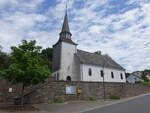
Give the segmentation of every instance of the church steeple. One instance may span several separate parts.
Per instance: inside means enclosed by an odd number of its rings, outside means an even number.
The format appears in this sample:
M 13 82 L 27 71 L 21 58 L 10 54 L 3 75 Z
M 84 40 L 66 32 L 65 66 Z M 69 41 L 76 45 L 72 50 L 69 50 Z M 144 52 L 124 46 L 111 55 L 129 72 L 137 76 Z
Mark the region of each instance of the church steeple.
M 66 9 L 63 23 L 62 28 L 62 29 L 59 35 L 60 35 L 59 38 L 58 42 L 57 42 L 54 46 L 58 44 L 60 42 L 64 42 L 69 43 L 74 45 L 78 45 L 72 41 L 71 37 L 72 35 L 69 28 L 68 17 L 67 10 L 67 6 L 66 4 Z
M 62 32 L 69 32 L 70 33 L 69 25 L 68 22 L 68 18 L 67 11 L 66 11 L 63 24 L 62 29 L 61 33 Z
M 71 33 L 69 27 L 68 19 L 67 10 L 67 4 L 66 7 L 65 15 L 62 28 L 60 35 L 61 40 L 62 38 L 65 39 L 71 39 L 72 34 Z

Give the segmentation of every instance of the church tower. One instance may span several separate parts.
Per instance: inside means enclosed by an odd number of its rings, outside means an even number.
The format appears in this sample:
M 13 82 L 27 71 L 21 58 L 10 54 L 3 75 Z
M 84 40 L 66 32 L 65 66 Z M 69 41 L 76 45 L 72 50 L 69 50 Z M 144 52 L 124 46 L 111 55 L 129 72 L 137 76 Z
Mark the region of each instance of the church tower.
M 53 74 L 56 78 L 58 80 L 77 80 L 77 76 L 75 70 L 75 57 L 74 57 L 77 51 L 76 46 L 78 45 L 72 41 L 71 37 L 72 35 L 70 31 L 69 26 L 68 19 L 67 10 L 66 10 L 64 19 L 62 29 L 59 35 L 60 35 L 59 38 L 58 42 L 54 45 L 53 46 Z

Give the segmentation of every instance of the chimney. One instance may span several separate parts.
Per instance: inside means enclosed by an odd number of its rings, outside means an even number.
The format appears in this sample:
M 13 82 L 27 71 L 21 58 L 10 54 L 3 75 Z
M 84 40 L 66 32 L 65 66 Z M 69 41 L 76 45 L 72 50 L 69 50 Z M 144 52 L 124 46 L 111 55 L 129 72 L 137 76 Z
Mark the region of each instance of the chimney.
M 101 55 L 101 51 L 100 50 L 93 53 L 96 53 L 94 54 Z

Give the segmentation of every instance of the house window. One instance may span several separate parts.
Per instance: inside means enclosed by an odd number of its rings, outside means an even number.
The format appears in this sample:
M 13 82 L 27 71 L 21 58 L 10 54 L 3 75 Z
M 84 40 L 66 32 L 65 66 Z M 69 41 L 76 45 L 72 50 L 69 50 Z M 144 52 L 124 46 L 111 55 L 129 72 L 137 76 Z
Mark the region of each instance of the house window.
M 105 76 L 104 75 L 104 73 L 102 69 L 100 72 L 101 77 Z
M 88 72 L 89 76 L 92 76 L 92 71 L 90 67 Z
M 123 75 L 124 74 L 120 73 L 120 78 L 123 79 Z
M 111 72 L 111 77 L 114 78 L 114 74 L 115 73 Z

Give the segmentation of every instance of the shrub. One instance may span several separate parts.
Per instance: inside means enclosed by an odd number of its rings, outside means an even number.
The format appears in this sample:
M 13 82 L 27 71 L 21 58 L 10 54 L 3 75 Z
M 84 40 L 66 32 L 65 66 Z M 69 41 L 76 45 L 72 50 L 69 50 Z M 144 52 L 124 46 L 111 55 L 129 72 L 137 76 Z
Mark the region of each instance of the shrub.
M 54 101 L 54 103 L 64 103 L 65 101 L 65 99 L 61 97 L 57 98 L 55 98 Z
M 89 101 L 96 101 L 96 98 L 91 97 L 90 96 Z
M 117 96 L 114 95 L 110 96 L 110 99 L 120 99 L 120 96 Z
M 150 86 L 150 82 L 141 81 L 141 83 L 145 86 Z

